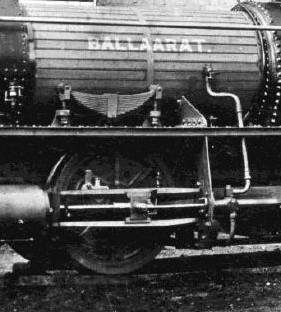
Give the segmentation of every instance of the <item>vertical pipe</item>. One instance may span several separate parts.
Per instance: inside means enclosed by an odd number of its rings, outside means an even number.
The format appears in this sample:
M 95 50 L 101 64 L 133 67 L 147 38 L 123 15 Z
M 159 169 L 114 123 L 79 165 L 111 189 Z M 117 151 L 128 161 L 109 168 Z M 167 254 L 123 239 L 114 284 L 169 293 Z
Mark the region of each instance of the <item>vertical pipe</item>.
M 214 97 L 229 97 L 233 99 L 235 104 L 237 118 L 238 122 L 238 126 L 239 128 L 243 128 L 244 127 L 241 103 L 239 97 L 234 94 L 225 92 L 214 92 L 211 87 L 210 83 L 210 79 L 212 79 L 214 73 L 211 67 L 207 65 L 204 69 L 205 80 L 207 93 L 211 96 Z M 244 167 L 244 179 L 245 183 L 243 188 L 239 188 L 233 189 L 233 193 L 236 194 L 242 194 L 246 193 L 249 189 L 251 184 L 251 179 L 249 166 L 248 155 L 245 136 L 241 140 L 241 145 Z

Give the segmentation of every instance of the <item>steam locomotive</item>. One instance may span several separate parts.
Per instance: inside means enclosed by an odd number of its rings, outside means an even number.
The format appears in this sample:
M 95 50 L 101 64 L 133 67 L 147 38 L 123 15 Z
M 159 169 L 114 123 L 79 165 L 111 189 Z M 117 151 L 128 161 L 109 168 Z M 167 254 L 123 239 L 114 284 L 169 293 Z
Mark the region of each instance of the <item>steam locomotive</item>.
M 246 241 L 253 239 L 260 241 L 280 240 L 281 202 L 280 159 L 281 113 L 281 6 L 280 2 L 258 3 L 251 1 L 237 4 L 232 11 L 191 11 L 185 8 L 99 7 L 90 2 L 74 2 L 21 0 L 5 1 L 0 2 L 0 34 L 1 38 L 0 59 L 0 138 L 2 149 L 0 156 L 0 216 L 1 242 L 7 242 L 36 268 L 70 262 L 81 268 L 104 274 L 120 274 L 129 273 L 139 269 L 153 259 L 166 244 L 179 248 L 205 248 L 220 244 L 220 232 L 226 233 L 228 244 L 234 244 L 238 236 Z

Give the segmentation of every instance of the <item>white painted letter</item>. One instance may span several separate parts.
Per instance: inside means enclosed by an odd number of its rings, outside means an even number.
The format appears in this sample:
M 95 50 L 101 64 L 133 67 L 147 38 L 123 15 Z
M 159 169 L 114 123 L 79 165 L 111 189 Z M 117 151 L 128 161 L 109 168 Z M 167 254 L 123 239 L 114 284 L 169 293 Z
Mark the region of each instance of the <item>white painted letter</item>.
M 193 42 L 197 43 L 197 46 L 198 52 L 202 53 L 203 51 L 202 43 L 204 43 L 207 41 L 204 39 L 197 38 L 199 39 L 194 39 Z
M 100 46 L 99 39 L 95 38 L 88 38 L 88 49 L 91 50 L 99 50 L 100 48 Z
M 154 52 L 159 51 L 163 51 L 164 53 L 165 49 L 162 43 L 161 39 L 157 38 L 156 38 L 154 42 L 153 49 Z
M 140 49 L 138 47 L 134 46 L 134 45 L 131 38 L 129 38 L 127 39 L 128 43 L 128 50 L 131 51 L 137 51 Z
M 124 46 L 121 45 L 118 37 L 115 37 L 115 42 L 116 50 L 125 51 L 128 49 L 126 48 L 128 47 Z
M 105 37 L 103 42 L 101 46 L 101 49 L 104 50 L 115 50 L 114 46 L 110 37 Z
M 177 52 L 177 41 L 174 39 L 168 39 L 164 40 L 166 41 L 166 47 L 167 51 L 170 51 Z
M 142 41 L 141 45 L 140 46 L 140 51 L 150 51 L 152 48 L 147 38 L 143 38 Z
M 182 40 L 179 51 L 182 52 L 186 52 L 184 51 L 191 52 L 192 52 L 192 48 L 190 44 L 188 39 L 182 39 Z

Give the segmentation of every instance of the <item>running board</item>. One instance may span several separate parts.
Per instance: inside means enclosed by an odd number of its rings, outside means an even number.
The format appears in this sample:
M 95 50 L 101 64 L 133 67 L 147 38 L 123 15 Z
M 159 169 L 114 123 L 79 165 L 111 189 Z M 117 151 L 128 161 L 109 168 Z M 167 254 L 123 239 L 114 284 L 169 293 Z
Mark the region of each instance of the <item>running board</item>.
M 126 223 L 126 221 L 85 221 L 65 222 L 56 222 L 51 225 L 54 227 L 83 227 L 106 228 L 154 228 L 173 227 L 186 225 L 193 224 L 197 222 L 197 218 L 182 218 L 184 219 L 161 220 L 151 220 L 150 222 L 146 223 L 141 222 L 137 223 L 138 222 L 130 223 Z

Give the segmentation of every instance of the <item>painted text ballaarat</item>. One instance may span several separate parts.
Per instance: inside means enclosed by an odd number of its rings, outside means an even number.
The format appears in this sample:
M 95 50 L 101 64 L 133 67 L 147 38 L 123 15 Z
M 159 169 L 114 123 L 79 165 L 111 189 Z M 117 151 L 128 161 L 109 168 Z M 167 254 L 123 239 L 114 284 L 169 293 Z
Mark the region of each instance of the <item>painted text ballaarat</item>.
M 88 42 L 88 50 L 100 50 L 104 51 L 108 50 L 113 51 L 137 51 L 142 52 L 142 51 L 165 52 L 197 52 L 201 53 L 206 52 L 211 52 L 210 50 L 204 51 L 204 47 L 205 39 L 197 38 L 192 39 L 182 38 L 181 40 L 177 40 L 168 38 L 167 39 L 157 38 L 150 40 L 147 38 L 143 38 L 141 41 L 135 42 L 130 38 L 122 39 L 122 40 L 118 37 L 105 36 L 104 38 L 89 37 Z

